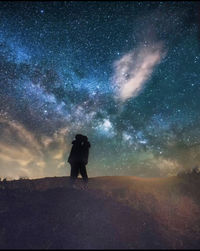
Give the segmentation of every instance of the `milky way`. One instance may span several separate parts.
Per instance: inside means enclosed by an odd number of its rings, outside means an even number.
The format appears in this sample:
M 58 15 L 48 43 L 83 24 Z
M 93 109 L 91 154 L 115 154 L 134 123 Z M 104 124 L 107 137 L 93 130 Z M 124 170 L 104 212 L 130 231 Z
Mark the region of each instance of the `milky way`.
M 57 176 L 70 175 L 70 166 L 66 161 L 71 147 L 71 143 L 76 133 L 82 133 L 87 135 L 91 144 L 88 169 L 89 176 L 120 175 L 130 175 L 152 177 L 175 175 L 180 171 L 194 167 L 200 163 L 200 97 L 200 78 L 199 3 L 193 2 L 128 2 L 124 1 L 108 2 L 96 1 L 48 2 L 11 2 L 1 1 L 0 7 L 0 177 L 20 178 L 25 176 L 31 178 L 49 176 Z

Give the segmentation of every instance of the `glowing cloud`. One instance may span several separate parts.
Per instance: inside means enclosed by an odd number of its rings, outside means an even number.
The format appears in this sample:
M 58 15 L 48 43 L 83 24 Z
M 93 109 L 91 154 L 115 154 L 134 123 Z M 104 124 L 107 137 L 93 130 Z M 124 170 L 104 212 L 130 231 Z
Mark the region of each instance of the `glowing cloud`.
M 142 46 L 124 55 L 121 59 L 117 60 L 114 64 L 114 74 L 113 81 L 117 88 L 117 96 L 120 100 L 124 101 L 129 98 L 138 96 L 141 91 L 144 87 L 145 82 L 150 78 L 153 71 L 156 65 L 160 63 L 163 56 L 164 56 L 163 47 L 162 43 L 155 43 L 157 44 L 146 46 Z
M 0 118 L 0 131 L 1 135 L 0 140 L 0 161 L 1 177 L 14 178 L 24 177 L 35 178 L 44 177 L 50 174 L 53 175 L 64 175 L 66 171 L 66 165 L 65 161 L 69 153 L 71 146 L 71 140 L 68 136 L 69 131 L 67 127 L 59 128 L 54 134 L 50 136 L 37 137 L 34 133 L 26 129 L 24 125 L 10 118 L 6 119 Z

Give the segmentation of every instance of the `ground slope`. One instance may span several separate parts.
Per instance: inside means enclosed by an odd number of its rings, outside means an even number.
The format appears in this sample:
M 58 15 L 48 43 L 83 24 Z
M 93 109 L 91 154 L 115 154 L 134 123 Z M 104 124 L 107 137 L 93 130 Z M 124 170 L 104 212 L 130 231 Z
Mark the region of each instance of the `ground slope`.
M 175 249 L 179 248 L 183 249 L 200 248 L 200 200 L 199 179 L 192 179 L 181 177 L 159 178 L 150 179 L 131 177 L 103 177 L 91 178 L 87 188 L 82 187 L 82 180 L 78 180 L 76 187 L 72 187 L 68 177 L 56 177 L 33 180 L 24 180 L 5 182 L 1 182 L 0 197 L 0 248 L 45 249 L 65 248 L 80 249 L 115 249 L 113 248 L 121 249 L 125 248 L 132 249 L 143 249 L 164 248 Z

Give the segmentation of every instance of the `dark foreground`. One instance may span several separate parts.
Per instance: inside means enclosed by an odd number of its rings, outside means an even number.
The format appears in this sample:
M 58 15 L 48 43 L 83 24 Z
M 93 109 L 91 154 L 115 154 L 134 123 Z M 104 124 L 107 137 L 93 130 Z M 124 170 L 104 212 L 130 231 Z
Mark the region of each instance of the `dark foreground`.
M 2 184 L 0 190 L 0 249 L 97 249 L 179 249 L 200 249 L 200 180 L 194 180 L 178 177 L 174 177 L 162 179 L 141 179 L 134 177 L 105 177 L 93 178 L 89 180 L 88 188 L 82 189 L 82 180 L 79 180 L 76 188 L 71 187 L 68 177 L 59 177 L 34 180 L 26 180 L 12 181 Z

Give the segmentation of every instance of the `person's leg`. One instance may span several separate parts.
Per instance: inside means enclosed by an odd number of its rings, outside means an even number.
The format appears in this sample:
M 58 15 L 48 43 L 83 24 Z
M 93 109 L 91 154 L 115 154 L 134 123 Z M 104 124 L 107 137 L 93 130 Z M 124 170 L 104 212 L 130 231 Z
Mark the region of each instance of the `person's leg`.
M 71 164 L 71 168 L 70 177 L 73 179 L 75 175 L 74 173 L 75 169 L 75 165 L 73 164 Z
M 78 168 L 79 170 L 79 165 L 78 167 L 77 163 L 73 163 L 72 165 L 71 163 L 71 172 L 70 176 L 72 180 L 73 180 L 77 179 L 79 171 Z
M 77 180 L 79 172 L 79 163 L 75 163 L 72 165 L 71 172 L 71 184 L 73 188 L 77 188 L 77 181 L 79 180 Z
M 77 179 L 80 171 L 80 164 L 78 162 L 76 165 L 76 177 Z
M 88 181 L 88 177 L 86 169 L 86 165 L 83 163 L 81 163 L 80 168 L 80 172 L 82 177 L 84 181 Z

